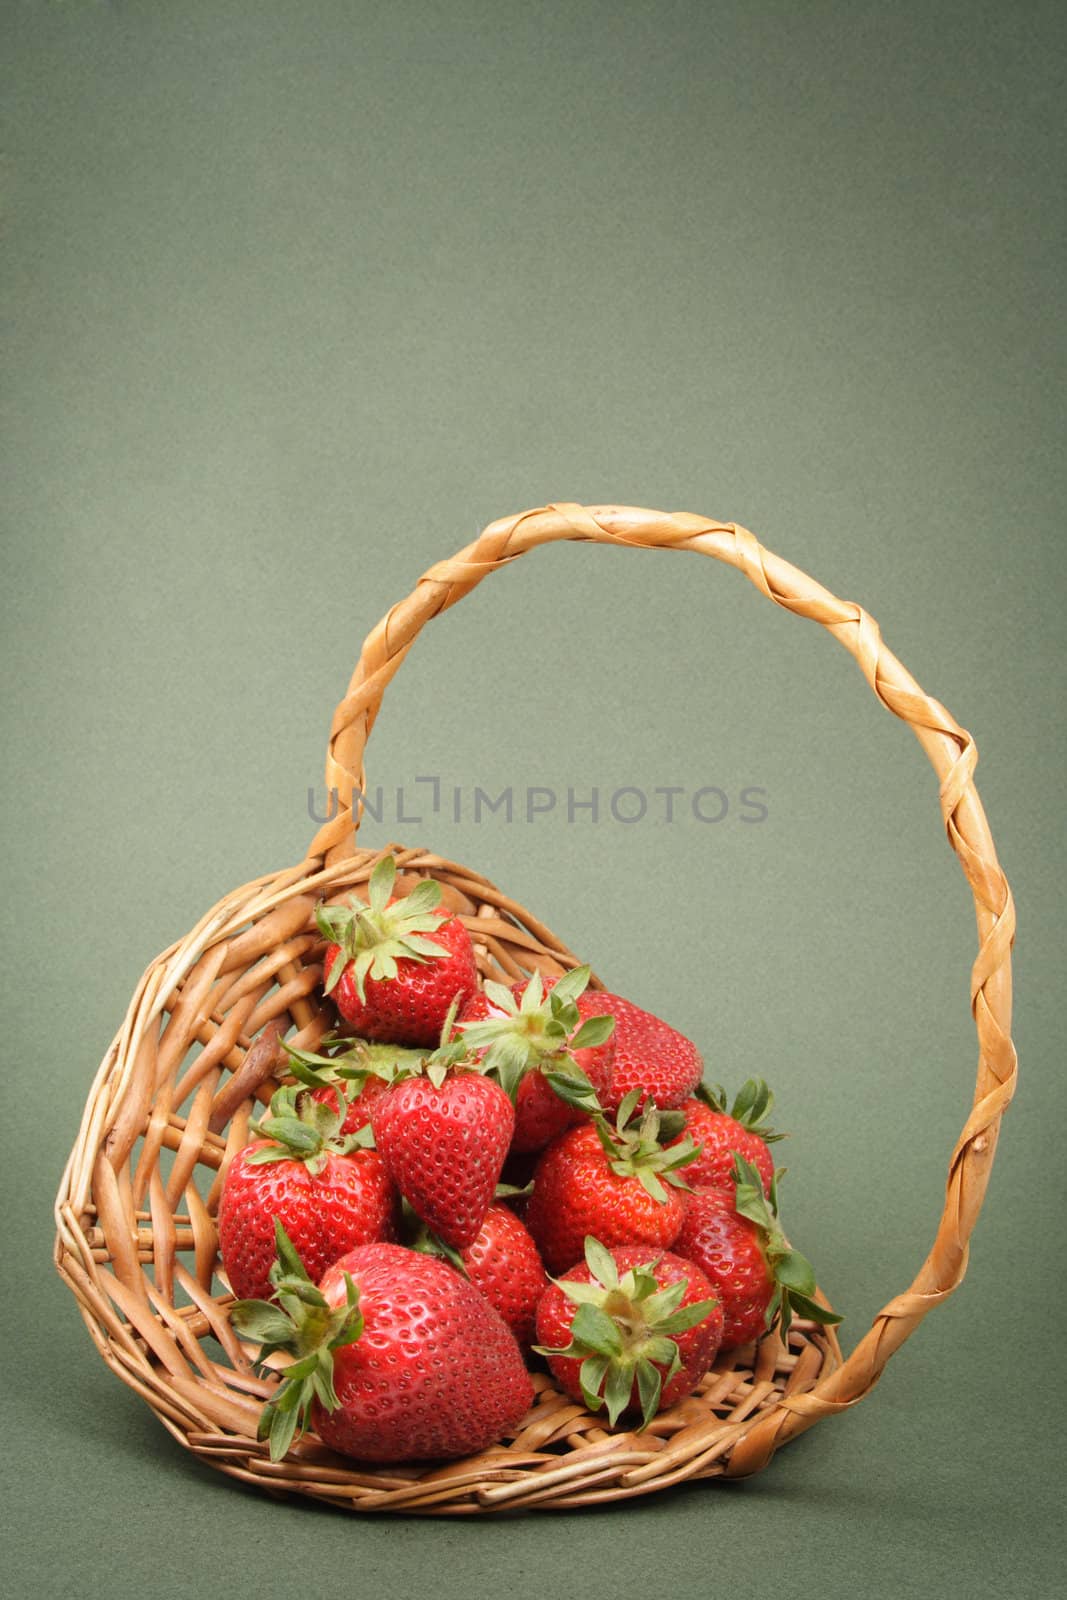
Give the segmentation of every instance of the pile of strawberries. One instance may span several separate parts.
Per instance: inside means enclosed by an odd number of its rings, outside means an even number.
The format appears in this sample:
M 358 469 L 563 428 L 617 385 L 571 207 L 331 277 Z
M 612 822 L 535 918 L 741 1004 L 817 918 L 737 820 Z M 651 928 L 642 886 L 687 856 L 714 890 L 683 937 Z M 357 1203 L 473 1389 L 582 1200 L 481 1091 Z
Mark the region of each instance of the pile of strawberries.
M 308 1426 L 332 1448 L 366 1462 L 439 1459 L 475 1454 L 517 1426 L 533 1401 L 529 1364 L 546 1361 L 560 1387 L 614 1424 L 626 1414 L 639 1426 L 692 1391 L 720 1351 L 745 1345 L 796 1315 L 827 1324 L 839 1319 L 816 1302 L 813 1269 L 786 1241 L 779 1224 L 767 1085 L 751 1079 L 727 1112 L 725 1097 L 701 1085 L 702 1057 L 684 1035 L 622 997 L 588 990 L 589 968 L 511 986 L 480 982 L 470 936 L 459 917 L 441 908 L 439 884 L 423 879 L 408 895 L 394 895 L 396 866 L 387 856 L 373 870 L 366 900 L 320 907 L 317 920 L 327 942 L 325 987 L 347 1026 L 317 1054 L 290 1049 L 291 1076 L 228 1169 L 218 1217 L 221 1258 L 235 1296 L 232 1324 L 266 1359 L 286 1353 L 285 1375 L 263 1412 L 260 1430 L 276 1460 Z

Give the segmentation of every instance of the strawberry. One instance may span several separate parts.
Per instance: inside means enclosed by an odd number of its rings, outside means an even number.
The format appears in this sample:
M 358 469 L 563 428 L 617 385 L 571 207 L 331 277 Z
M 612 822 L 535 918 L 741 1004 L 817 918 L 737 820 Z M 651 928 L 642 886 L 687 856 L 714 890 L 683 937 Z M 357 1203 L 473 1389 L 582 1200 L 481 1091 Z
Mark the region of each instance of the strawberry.
M 459 1041 L 443 1045 L 427 1062 L 425 1074 L 400 1077 L 372 1109 L 372 1132 L 389 1174 L 420 1219 L 447 1244 L 460 1251 L 474 1243 L 490 1208 L 514 1129 L 514 1107 L 502 1087 L 476 1070 L 464 1070 L 464 1045 Z
M 349 907 L 321 904 L 316 914 L 317 925 L 328 943 L 324 959 L 325 993 L 333 996 L 343 1017 L 367 1038 L 432 1047 L 438 1040 L 443 1022 L 454 999 L 461 1005 L 476 991 L 478 974 L 470 935 L 459 917 L 440 908 L 440 885 L 429 879 L 423 880 L 405 897 L 392 898 L 397 863 L 390 855 L 379 860 L 369 879 L 367 903 L 353 896 Z
M 684 1182 L 678 1170 L 694 1158 L 692 1141 L 683 1141 L 666 1151 L 658 1140 L 661 1132 L 672 1137 L 681 1129 L 678 1114 L 660 1114 L 650 1105 L 638 1123 L 628 1123 L 641 1091 L 636 1089 L 622 1102 L 613 1130 L 602 1116 L 567 1131 L 545 1150 L 535 1170 L 533 1190 L 524 1217 L 550 1274 L 566 1270 L 582 1259 L 585 1236 L 592 1235 L 608 1247 L 637 1243 L 663 1250 L 671 1246 L 681 1227 L 685 1208 Z
M 827 1325 L 842 1320 L 815 1302 L 816 1282 L 810 1262 L 791 1247 L 782 1232 L 777 1213 L 777 1182 L 770 1183 L 770 1194 L 765 1196 L 759 1171 L 738 1154 L 735 1159 L 735 1192 L 703 1188 L 692 1195 L 674 1249 L 701 1269 L 721 1301 L 724 1318 L 723 1350 L 750 1343 L 779 1321 L 783 1336 L 788 1330 L 793 1314 Z
M 519 1217 L 502 1201 L 502 1190 L 498 1188 L 498 1198 L 490 1207 L 475 1241 L 462 1251 L 455 1251 L 422 1225 L 406 1240 L 413 1249 L 439 1256 L 448 1261 L 482 1293 L 509 1327 L 521 1347 L 528 1348 L 533 1340 L 537 1306 L 548 1284 L 541 1257 L 531 1236 Z
M 520 1346 L 528 1347 L 533 1341 L 537 1306 L 547 1286 L 545 1271 L 534 1240 L 523 1223 L 506 1205 L 493 1203 L 477 1237 L 460 1255 L 467 1278 L 485 1297 L 507 1324 Z
M 765 1191 L 769 1191 L 774 1175 L 774 1161 L 768 1145 L 785 1137 L 772 1131 L 762 1121 L 773 1104 L 773 1094 L 762 1079 L 749 1079 L 737 1094 L 731 1111 L 727 1114 L 725 1089 L 700 1084 L 695 1098 L 686 1100 L 680 1108 L 685 1116 L 685 1127 L 691 1138 L 701 1144 L 701 1155 L 688 1168 L 686 1176 L 691 1186 L 724 1188 L 733 1194 L 735 1180 L 733 1154 L 740 1154 L 758 1170 Z
M 511 1149 L 519 1153 L 542 1149 L 569 1125 L 582 1119 L 610 1089 L 614 1049 L 611 1035 L 614 1024 L 599 1011 L 598 996 L 584 993 L 591 975 L 589 967 L 580 967 L 545 985 L 539 973 L 509 989 L 491 981 L 467 1003 L 456 1025 L 470 1050 L 479 1057 L 482 1071 L 495 1074 L 515 1101 L 516 1123 Z
M 275 1219 L 281 1220 L 314 1272 L 319 1275 L 337 1258 L 358 1245 L 394 1238 L 399 1198 L 380 1155 L 373 1149 L 359 1148 L 357 1137 L 339 1134 L 344 1114 L 338 1106 L 318 1106 L 304 1090 L 281 1088 L 272 1098 L 269 1117 L 251 1127 L 263 1136 L 243 1148 L 232 1160 L 223 1186 L 218 1215 L 220 1255 L 234 1294 L 241 1298 L 267 1298 L 270 1294 L 269 1272 L 275 1255 Z
M 260 1359 L 285 1350 L 297 1358 L 260 1417 L 259 1435 L 269 1439 L 272 1460 L 282 1459 L 296 1434 L 312 1425 L 325 1445 L 363 1461 L 401 1461 L 463 1457 L 488 1447 L 519 1422 L 533 1401 L 533 1388 L 516 1341 L 486 1299 L 446 1263 L 390 1243 L 369 1244 L 343 1255 L 315 1286 L 280 1225 L 277 1230 L 278 1257 L 270 1277 L 279 1304 L 247 1299 L 232 1307 L 232 1322 L 240 1334 L 261 1344 Z
M 400 1072 L 417 1066 L 424 1058 L 426 1051 L 357 1038 L 324 1040 L 325 1048 L 334 1048 L 334 1054 L 322 1055 L 296 1049 L 283 1041 L 293 1075 L 311 1090 L 313 1100 L 337 1108 L 338 1100 L 333 1086 L 340 1085 L 347 1096 L 347 1112 L 340 1131 L 344 1135 L 356 1133 L 370 1124 L 373 1105 L 385 1092 Z
M 556 1379 L 565 1392 L 595 1411 L 605 1402 L 612 1427 L 625 1409 L 640 1412 L 645 1426 L 655 1414 L 691 1393 L 714 1359 L 722 1336 L 723 1318 L 710 1284 L 698 1267 L 672 1253 L 651 1257 L 646 1246 L 632 1245 L 608 1250 L 592 1236 L 585 1240 L 585 1259 L 547 1289 L 537 1311 L 538 1352 L 546 1357 Z
M 596 996 L 598 1010 L 615 1017 L 615 1052 L 612 1082 L 604 1106 L 613 1111 L 632 1090 L 641 1089 L 662 1109 L 678 1108 L 693 1092 L 702 1077 L 703 1061 L 695 1045 L 685 1036 L 657 1017 L 620 996 L 600 991 Z

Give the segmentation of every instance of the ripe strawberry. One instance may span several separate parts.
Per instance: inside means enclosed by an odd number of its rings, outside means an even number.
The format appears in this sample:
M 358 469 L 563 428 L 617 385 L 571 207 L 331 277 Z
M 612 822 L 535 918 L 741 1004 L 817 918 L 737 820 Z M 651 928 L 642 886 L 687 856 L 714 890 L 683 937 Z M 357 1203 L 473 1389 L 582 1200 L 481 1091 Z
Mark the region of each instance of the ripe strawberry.
M 521 1346 L 528 1347 L 533 1341 L 537 1306 L 547 1286 L 546 1274 L 534 1240 L 523 1223 L 506 1205 L 494 1203 L 490 1208 L 475 1242 L 459 1253 L 468 1279 L 486 1298 L 506 1323 Z
M 463 1045 L 443 1046 L 430 1060 L 425 1075 L 400 1078 L 371 1110 L 374 1138 L 390 1176 L 420 1218 L 451 1247 L 462 1251 L 476 1240 L 493 1199 L 514 1128 L 514 1108 L 502 1087 L 476 1070 L 460 1070 Z
M 533 1388 L 515 1340 L 483 1295 L 445 1263 L 392 1244 L 367 1245 L 340 1257 L 315 1288 L 282 1228 L 278 1227 L 278 1258 L 270 1279 L 279 1303 L 240 1301 L 230 1313 L 239 1333 L 262 1344 L 260 1359 L 284 1349 L 298 1357 L 261 1415 L 259 1435 L 269 1438 L 272 1460 L 282 1459 L 296 1434 L 311 1424 L 327 1446 L 363 1461 L 402 1461 L 462 1457 L 484 1449 L 517 1424 L 533 1401 Z
M 827 1325 L 842 1320 L 815 1302 L 816 1283 L 812 1265 L 790 1246 L 781 1230 L 777 1212 L 776 1182 L 771 1184 L 769 1197 L 764 1194 L 759 1170 L 739 1156 L 735 1157 L 735 1194 L 719 1189 L 702 1189 L 693 1194 L 673 1249 L 702 1270 L 721 1301 L 724 1317 L 723 1350 L 733 1349 L 759 1337 L 779 1320 L 783 1336 L 788 1330 L 793 1314 Z
M 426 1051 L 357 1038 L 324 1041 L 334 1054 L 322 1055 L 296 1049 L 283 1041 L 293 1075 L 311 1090 L 315 1101 L 337 1108 L 338 1100 L 333 1086 L 338 1085 L 348 1097 L 346 1115 L 340 1131 L 344 1135 L 356 1133 L 370 1124 L 373 1106 L 400 1073 L 418 1066 L 424 1058 Z
M 597 1008 L 615 1018 L 615 1053 L 612 1082 L 604 1104 L 606 1109 L 615 1110 L 628 1093 L 641 1088 L 662 1109 L 678 1108 L 692 1094 L 702 1076 L 703 1066 L 701 1055 L 692 1041 L 660 1019 L 620 996 L 602 992 L 596 994 Z
M 657 1412 L 690 1394 L 714 1359 L 722 1335 L 723 1317 L 710 1285 L 698 1267 L 670 1252 L 651 1257 L 647 1247 L 630 1245 L 609 1250 L 591 1236 L 585 1240 L 585 1260 L 547 1288 L 537 1311 L 538 1352 L 546 1357 L 554 1376 L 564 1391 L 596 1411 L 605 1402 L 612 1427 L 625 1409 L 639 1411 L 646 1426 Z
M 422 880 L 408 896 L 392 899 L 397 864 L 391 856 L 378 861 L 368 883 L 368 903 L 352 897 L 351 906 L 321 905 L 315 917 L 327 944 L 324 962 L 326 995 L 332 994 L 341 1013 L 361 1034 L 373 1039 L 433 1047 L 437 1043 L 445 1017 L 455 999 L 461 1006 L 477 988 L 477 968 L 471 939 L 460 918 L 439 908 L 440 886 L 432 880 Z
M 453 1250 L 422 1224 L 403 1239 L 411 1248 L 446 1259 L 482 1293 L 506 1323 L 521 1346 L 528 1349 L 533 1339 L 537 1306 L 548 1284 L 543 1264 L 535 1243 L 523 1223 L 503 1200 L 498 1188 L 498 1198 L 490 1208 L 475 1241 L 462 1251 Z
M 596 996 L 584 992 L 590 976 L 589 967 L 579 967 L 546 985 L 538 972 L 526 983 L 509 988 L 490 982 L 465 1005 L 456 1026 L 485 1072 L 495 1073 L 514 1101 L 517 1119 L 511 1148 L 519 1153 L 541 1149 L 566 1128 L 586 1115 L 610 1089 L 613 1057 L 612 1021 L 601 1014 Z
M 758 1170 L 765 1191 L 769 1191 L 774 1177 L 774 1161 L 768 1145 L 785 1137 L 772 1131 L 761 1121 L 773 1104 L 773 1094 L 762 1079 L 750 1079 L 739 1090 L 729 1115 L 725 1090 L 700 1084 L 695 1098 L 687 1100 L 682 1104 L 686 1129 L 693 1141 L 702 1144 L 701 1154 L 685 1174 L 691 1186 L 724 1188 L 733 1194 L 735 1179 L 733 1161 L 734 1154 L 740 1154 Z
M 639 1123 L 627 1126 L 640 1092 L 634 1090 L 618 1110 L 614 1131 L 602 1117 L 569 1130 L 545 1150 L 535 1171 L 533 1190 L 524 1217 L 549 1272 L 557 1275 L 582 1259 L 585 1236 L 592 1235 L 610 1249 L 616 1245 L 641 1244 L 663 1250 L 671 1246 L 681 1227 L 685 1208 L 684 1181 L 678 1170 L 694 1158 L 694 1146 L 684 1140 L 668 1151 L 659 1142 L 660 1131 L 672 1136 L 679 1131 L 680 1119 L 648 1107 Z
M 264 1298 L 270 1295 L 269 1272 L 275 1256 L 275 1219 L 280 1219 L 302 1252 L 312 1270 L 320 1276 L 333 1261 L 357 1245 L 394 1238 L 399 1199 L 380 1155 L 374 1149 L 358 1148 L 356 1137 L 339 1135 L 343 1114 L 338 1107 L 316 1105 L 306 1093 L 293 1087 L 280 1089 L 272 1098 L 269 1117 L 252 1128 L 263 1136 L 237 1153 L 229 1167 L 219 1204 L 218 1223 L 220 1254 L 234 1294 L 241 1298 Z

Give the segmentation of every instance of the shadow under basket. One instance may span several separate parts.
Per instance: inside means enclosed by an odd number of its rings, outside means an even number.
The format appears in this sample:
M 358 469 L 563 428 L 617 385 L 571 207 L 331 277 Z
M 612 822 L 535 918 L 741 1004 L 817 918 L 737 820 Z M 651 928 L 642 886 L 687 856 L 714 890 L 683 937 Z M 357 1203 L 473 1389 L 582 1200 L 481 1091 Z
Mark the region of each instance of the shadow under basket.
M 338 804 L 300 864 L 232 891 L 147 969 L 96 1077 L 57 1199 L 55 1259 L 104 1360 L 145 1399 L 175 1438 L 217 1469 L 276 1494 L 303 1494 L 352 1510 L 459 1514 L 582 1506 L 643 1495 L 689 1479 L 748 1475 L 764 1467 L 779 1447 L 823 1417 L 850 1407 L 868 1393 L 888 1360 L 926 1315 L 959 1285 L 1017 1068 L 1010 1033 L 1013 904 L 973 781 L 974 740 L 913 679 L 885 646 L 873 619 L 768 551 L 745 529 L 686 514 L 568 504 L 551 506 L 495 522 L 457 556 L 434 566 L 370 634 L 331 729 L 325 780 Z M 472 933 L 482 976 L 510 981 L 535 971 L 556 975 L 580 961 L 545 925 L 475 872 L 421 849 L 358 850 L 354 838 L 366 786 L 362 753 L 387 685 L 425 622 L 453 604 L 490 573 L 540 544 L 561 540 L 701 553 L 735 566 L 777 605 L 821 624 L 853 654 L 882 704 L 912 727 L 939 776 L 943 824 L 974 894 L 979 944 L 971 984 L 980 1055 L 973 1102 L 949 1163 L 944 1207 L 930 1251 L 909 1288 L 891 1298 L 846 1360 L 831 1328 L 795 1321 L 784 1344 L 776 1332 L 719 1360 L 694 1393 L 641 1430 L 617 1428 L 562 1394 L 545 1372 L 534 1373 L 535 1404 L 514 1433 L 475 1457 L 447 1463 L 369 1466 L 340 1457 L 308 1434 L 277 1464 L 256 1436 L 260 1410 L 277 1379 L 256 1366 L 257 1347 L 237 1338 L 228 1319 L 230 1295 L 219 1261 L 215 1217 L 225 1171 L 286 1069 L 280 1040 L 313 1049 L 336 1020 L 322 994 L 324 945 L 315 923 L 315 905 L 360 890 L 383 853 L 397 856 L 400 891 L 431 875 Z

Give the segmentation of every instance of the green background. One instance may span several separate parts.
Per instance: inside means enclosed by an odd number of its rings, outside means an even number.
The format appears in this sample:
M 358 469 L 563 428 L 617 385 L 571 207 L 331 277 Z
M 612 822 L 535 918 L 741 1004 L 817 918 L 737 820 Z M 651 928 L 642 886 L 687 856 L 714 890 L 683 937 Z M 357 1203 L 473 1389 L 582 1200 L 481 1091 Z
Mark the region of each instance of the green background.
M 6 0 L 4 465 L 5 849 L 5 1565 L 15 1593 L 269 1596 L 335 1580 L 378 1594 L 644 1596 L 669 1592 L 1044 1596 L 1055 1589 L 1061 1268 L 1062 504 L 1064 24 L 1052 3 L 614 3 Z M 682 508 L 744 523 L 781 554 L 876 615 L 892 649 L 977 737 L 982 795 L 1018 902 L 1019 1096 L 1008 1115 L 965 1286 L 917 1332 L 858 1411 L 820 1425 L 744 1486 L 698 1486 L 588 1514 L 455 1523 L 361 1518 L 259 1498 L 189 1459 L 101 1362 L 51 1264 L 51 1202 L 93 1073 L 146 962 L 233 885 L 301 858 L 329 721 L 365 632 L 423 571 L 495 517 L 558 498 Z M 452 786 L 722 787 L 732 804 L 722 823 L 434 818 L 366 827 L 367 843 L 400 836 L 476 866 L 549 922 L 617 988 L 653 1005 L 702 1042 L 712 1079 L 772 1078 L 790 1141 L 787 1223 L 857 1335 L 922 1261 L 940 1209 L 946 1160 L 969 1103 L 976 1055 L 967 984 L 976 939 L 969 897 L 942 833 L 933 772 L 827 634 L 766 604 L 738 573 L 694 558 L 560 545 L 505 571 L 428 629 L 386 698 L 368 769 L 389 790 L 430 773 Z M 742 825 L 736 799 L 746 784 L 766 789 L 767 821 Z

